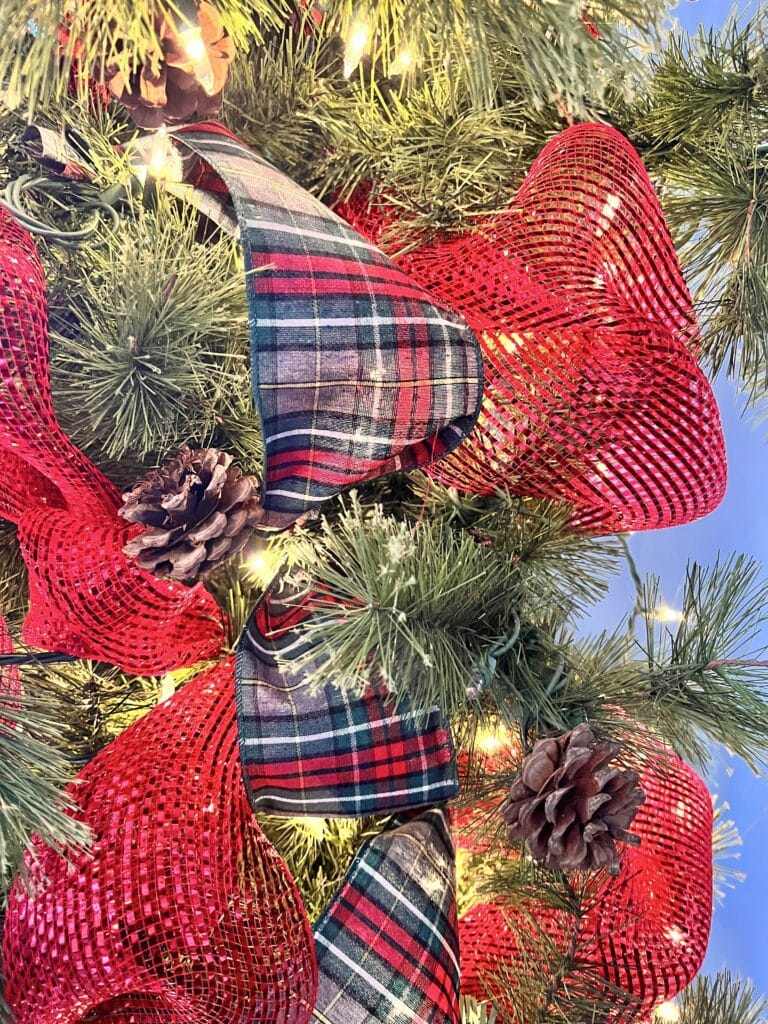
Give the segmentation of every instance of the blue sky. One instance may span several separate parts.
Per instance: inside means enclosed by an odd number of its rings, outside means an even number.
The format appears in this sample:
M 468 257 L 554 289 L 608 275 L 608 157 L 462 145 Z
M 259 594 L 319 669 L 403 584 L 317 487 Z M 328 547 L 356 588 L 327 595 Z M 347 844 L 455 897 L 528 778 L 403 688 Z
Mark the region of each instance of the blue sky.
M 719 380 L 716 389 L 724 425 L 729 462 L 729 484 L 726 498 L 718 510 L 706 519 L 684 527 L 635 535 L 630 543 L 641 573 L 652 572 L 661 576 L 664 600 L 675 608 L 679 598 L 686 562 L 691 558 L 707 564 L 715 560 L 718 552 L 743 551 L 761 560 L 768 570 L 768 488 L 766 427 L 755 430 L 740 415 L 734 386 Z M 768 995 L 768 931 L 764 926 L 768 899 L 768 876 L 765 847 L 768 839 L 768 777 L 758 780 L 742 762 L 723 751 L 714 760 L 708 781 L 711 789 L 730 805 L 729 817 L 736 821 L 744 841 L 738 866 L 747 875 L 746 881 L 727 894 L 724 905 L 716 908 L 710 945 L 704 970 L 710 974 L 725 966 L 753 979 L 758 990 Z M 732 8 L 722 0 L 682 0 L 674 13 L 684 27 L 692 32 L 699 23 L 720 26 Z M 614 624 L 633 602 L 633 590 L 627 577 L 618 580 L 590 626 L 597 629 Z M 738 10 L 745 11 L 749 5 L 741 3 Z

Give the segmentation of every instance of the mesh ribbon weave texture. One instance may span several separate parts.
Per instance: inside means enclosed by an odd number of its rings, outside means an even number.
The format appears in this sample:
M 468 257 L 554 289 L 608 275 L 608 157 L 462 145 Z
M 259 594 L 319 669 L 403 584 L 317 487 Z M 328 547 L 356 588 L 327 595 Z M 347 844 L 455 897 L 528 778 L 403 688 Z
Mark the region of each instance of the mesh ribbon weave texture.
M 311 933 L 298 892 L 285 866 L 252 817 L 242 780 L 237 748 L 232 658 L 197 678 L 117 738 L 84 769 L 70 789 L 95 837 L 88 853 L 75 855 L 72 869 L 52 851 L 36 842 L 39 864 L 28 862 L 34 888 L 31 895 L 18 878 L 12 891 L 2 940 L 6 998 L 22 1024 L 307 1024 L 318 983 Z
M 18 524 L 20 546 L 29 571 L 31 610 L 21 635 L 28 644 L 116 664 L 135 673 L 155 674 L 217 654 L 223 642 L 222 616 L 212 598 L 200 587 L 189 589 L 154 578 L 126 558 L 121 549 L 133 531 L 116 515 L 120 497 L 116 489 L 65 436 L 55 417 L 50 394 L 46 303 L 43 271 L 30 235 L 0 207 L 0 515 Z
M 299 675 L 278 662 L 307 651 L 310 640 L 296 628 L 312 615 L 310 595 L 277 595 L 275 588 L 261 600 L 240 640 L 236 670 L 241 754 L 246 784 L 255 810 L 287 815 L 334 816 L 347 817 L 388 813 L 444 801 L 456 795 L 458 789 L 449 727 L 437 707 L 419 716 L 410 711 L 407 697 L 400 700 L 396 708 L 383 685 L 361 695 L 341 690 L 330 684 L 313 693 Z
M 425 465 L 455 448 L 475 424 L 482 394 L 482 365 L 477 341 L 460 317 L 430 297 L 392 262 L 311 195 L 216 124 L 181 129 L 175 137 L 206 161 L 225 182 L 238 215 L 245 257 L 252 330 L 252 371 L 256 398 L 263 425 L 265 452 L 263 506 L 268 515 L 263 526 L 284 527 L 332 496 L 364 480 Z M 208 169 L 206 187 L 212 187 Z
M 454 852 L 444 812 L 432 810 L 369 841 L 358 854 L 333 902 L 315 927 L 319 974 L 319 991 L 313 1021 L 325 1024 L 459 1024 L 459 968 L 456 924 Z
M 608 983 L 603 994 L 614 1005 L 614 1021 L 649 1020 L 653 1009 L 676 994 L 690 982 L 701 967 L 709 940 L 712 906 L 712 805 L 706 785 L 686 763 L 671 754 L 643 771 L 640 784 L 647 795 L 630 829 L 642 839 L 640 847 L 624 847 L 620 876 L 607 879 L 590 903 L 579 936 L 583 949 L 577 956 Z M 462 992 L 481 998 L 495 989 L 491 980 L 502 963 L 513 977 L 522 964 L 515 937 L 506 920 L 515 925 L 514 911 L 499 904 L 481 904 L 463 915 L 459 924 L 462 965 Z M 539 905 L 531 908 L 539 925 L 564 951 L 568 945 L 567 932 L 572 919 Z
M 465 443 L 430 472 L 440 481 L 481 495 L 501 486 L 519 494 L 568 500 L 575 506 L 575 524 L 584 529 L 603 532 L 652 529 L 688 522 L 713 510 L 724 496 L 726 460 L 718 410 L 710 387 L 696 361 L 697 324 L 677 256 L 652 185 L 636 152 L 618 131 L 602 125 L 588 124 L 571 127 L 544 146 L 508 210 L 469 234 L 416 247 L 397 262 L 440 302 L 462 314 L 480 339 L 485 361 L 485 390 L 479 422 Z M 396 232 L 393 210 L 369 209 L 365 191 L 337 211 L 367 237 L 380 242 L 387 227 Z

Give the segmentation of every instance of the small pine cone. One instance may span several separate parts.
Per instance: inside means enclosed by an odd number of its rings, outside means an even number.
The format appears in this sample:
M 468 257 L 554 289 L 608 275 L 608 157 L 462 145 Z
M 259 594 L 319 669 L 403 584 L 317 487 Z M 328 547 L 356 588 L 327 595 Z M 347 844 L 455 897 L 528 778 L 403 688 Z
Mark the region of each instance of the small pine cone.
M 639 845 L 640 839 L 627 831 L 645 798 L 637 772 L 608 766 L 621 752 L 621 745 L 607 740 L 597 741 L 588 725 L 582 724 L 561 736 L 538 740 L 523 762 L 520 775 L 513 783 L 508 797 L 501 809 L 509 841 L 524 841 L 533 859 L 553 870 L 591 870 L 607 868 L 612 875 L 618 875 L 620 865 L 616 842 Z
M 125 545 L 124 552 L 140 566 L 157 576 L 189 582 L 212 571 L 244 546 L 253 529 L 263 518 L 264 514 L 258 498 L 260 483 L 256 477 L 244 475 L 238 467 L 232 465 L 232 456 L 215 449 L 191 450 L 186 444 L 169 464 L 151 472 L 141 479 L 131 491 L 123 495 L 124 504 L 119 514 L 131 523 L 141 524 L 146 528 Z

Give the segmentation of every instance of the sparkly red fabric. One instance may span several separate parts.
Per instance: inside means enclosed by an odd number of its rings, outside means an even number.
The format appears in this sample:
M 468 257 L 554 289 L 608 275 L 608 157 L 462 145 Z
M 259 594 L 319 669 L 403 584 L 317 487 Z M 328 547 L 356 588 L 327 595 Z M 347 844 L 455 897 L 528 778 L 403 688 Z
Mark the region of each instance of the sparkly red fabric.
M 37 864 L 30 862 L 32 895 L 18 877 L 10 897 L 3 936 L 5 996 L 21 1024 L 307 1024 L 316 995 L 317 969 L 311 933 L 299 894 L 286 867 L 253 818 L 243 784 L 238 751 L 232 657 L 195 679 L 112 742 L 84 769 L 70 789 L 95 837 L 88 852 L 74 855 L 73 868 L 43 844 L 36 843 Z
M 50 393 L 45 285 L 42 267 L 30 235 L 0 207 L 0 515 L 18 524 L 20 546 L 29 571 L 31 609 L 21 636 L 28 644 L 111 663 L 138 674 L 156 674 L 218 654 L 223 642 L 223 618 L 213 599 L 200 586 L 190 589 L 154 578 L 127 559 L 121 548 L 134 531 L 117 516 L 120 496 L 113 484 L 69 441 L 55 418 Z
M 624 847 L 621 872 L 617 878 L 608 878 L 589 901 L 589 907 L 578 937 L 583 948 L 578 958 L 607 983 L 604 993 L 616 1009 L 612 1020 L 623 1023 L 650 1019 L 652 1010 L 685 987 L 700 969 L 708 944 L 712 907 L 712 805 L 707 787 L 691 768 L 673 754 L 643 770 L 641 784 L 647 795 L 630 830 L 642 838 L 640 847 Z M 496 903 L 474 906 L 459 920 L 463 992 L 481 998 L 494 990 L 492 977 L 502 963 L 512 975 L 523 966 L 514 933 L 506 922 L 515 920 L 514 912 Z M 540 905 L 531 908 L 539 925 L 564 951 L 568 947 L 567 931 L 572 919 Z
M 485 363 L 484 401 L 478 425 L 462 445 L 428 471 L 440 481 L 480 495 L 502 486 L 514 493 L 567 500 L 575 506 L 574 523 L 582 529 L 603 532 L 651 529 L 686 523 L 713 510 L 723 498 L 726 482 L 726 459 L 718 409 L 710 387 L 697 362 L 697 322 L 657 196 L 638 155 L 622 135 L 610 127 L 588 123 L 567 129 L 543 148 L 508 210 L 468 234 L 418 246 L 399 258 L 395 208 L 370 208 L 364 191 L 336 210 L 366 237 L 384 246 L 429 293 L 462 315 L 481 341 Z

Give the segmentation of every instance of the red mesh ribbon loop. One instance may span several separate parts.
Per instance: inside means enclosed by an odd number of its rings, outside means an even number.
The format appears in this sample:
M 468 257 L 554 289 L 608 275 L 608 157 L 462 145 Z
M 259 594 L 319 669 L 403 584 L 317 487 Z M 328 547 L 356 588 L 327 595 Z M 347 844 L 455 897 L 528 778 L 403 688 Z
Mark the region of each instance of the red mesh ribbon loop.
M 70 789 L 95 837 L 88 852 L 75 855 L 74 867 L 37 841 L 38 864 L 30 860 L 31 894 L 18 878 L 11 895 L 2 939 L 6 994 L 17 1024 L 119 1024 L 307 1024 L 316 997 L 317 971 L 310 929 L 297 890 L 285 866 L 252 817 L 238 760 L 232 658 L 194 680 L 111 743 L 85 768 Z
M 508 210 L 467 235 L 420 246 L 398 259 L 399 265 L 438 300 L 462 314 L 481 341 L 485 363 L 485 388 L 480 420 L 466 442 L 429 472 L 443 482 L 481 495 L 503 486 L 514 493 L 567 500 L 575 506 L 575 523 L 582 529 L 607 532 L 650 529 L 682 524 L 712 511 L 722 499 L 726 482 L 726 461 L 719 415 L 712 391 L 696 360 L 697 325 L 690 298 L 656 194 L 639 157 L 625 138 L 612 128 L 588 123 L 570 128 L 545 145 Z M 370 209 L 363 194 L 337 211 L 367 237 L 378 243 L 397 218 L 390 210 Z
M 220 191 L 219 176 L 229 192 L 241 227 L 252 329 L 251 348 L 254 391 L 262 422 L 265 446 L 264 525 L 282 529 L 329 498 L 367 479 L 427 465 L 456 447 L 476 422 L 482 391 L 481 356 L 475 337 L 461 318 L 426 294 L 423 289 L 323 204 L 216 124 L 201 124 L 178 130 L 177 139 L 206 162 L 197 186 Z
M 46 303 L 43 271 L 30 235 L 0 207 L 0 514 L 18 524 L 21 549 L 30 573 L 31 610 L 21 635 L 27 643 L 116 664 L 128 671 L 151 675 L 217 655 L 223 642 L 222 616 L 212 598 L 200 586 L 190 589 L 156 579 L 128 560 L 121 550 L 132 531 L 118 518 L 119 492 L 66 437 L 55 417 L 50 394 Z
M 649 1019 L 653 1009 L 685 987 L 700 969 L 708 945 L 712 907 L 712 804 L 707 787 L 688 765 L 671 753 L 643 770 L 640 784 L 647 795 L 632 825 L 632 832 L 642 838 L 640 847 L 624 847 L 620 876 L 608 879 L 589 901 L 589 908 L 579 933 L 580 959 L 608 983 L 604 995 L 615 1006 L 615 1022 Z M 487 986 L 502 963 L 512 977 L 523 965 L 509 921 L 515 926 L 514 911 L 499 904 L 482 904 L 465 913 L 459 923 L 463 993 L 487 998 Z M 539 927 L 565 950 L 568 944 L 566 934 L 573 920 L 544 906 L 531 907 Z M 520 917 L 517 928 L 526 926 Z

